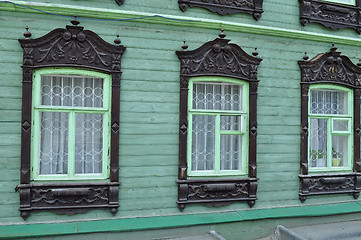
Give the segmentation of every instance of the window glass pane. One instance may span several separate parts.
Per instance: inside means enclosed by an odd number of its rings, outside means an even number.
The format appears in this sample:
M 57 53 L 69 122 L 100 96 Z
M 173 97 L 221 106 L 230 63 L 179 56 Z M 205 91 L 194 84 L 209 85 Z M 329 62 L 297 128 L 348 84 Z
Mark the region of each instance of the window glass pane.
M 76 124 L 75 147 L 75 174 L 83 174 L 102 173 L 102 167 L 103 145 L 103 114 L 82 114 L 78 113 L 76 116 Z
M 218 110 L 223 110 L 242 111 L 242 102 L 241 104 L 242 96 L 242 87 L 241 85 L 225 83 L 212 82 L 202 83 L 194 83 L 193 88 L 193 109 Z
M 241 170 L 242 156 L 242 135 L 221 135 L 221 148 L 220 165 L 220 169 L 223 170 Z
M 241 122 L 242 124 L 242 117 L 240 116 L 221 116 L 221 130 L 242 131 Z
M 40 127 L 40 147 L 39 158 L 40 162 L 39 173 L 40 175 L 53 174 L 67 174 L 68 162 L 68 123 L 69 115 L 68 113 L 52 112 L 41 112 L 40 115 L 41 122 Z
M 309 151 L 310 161 L 310 167 L 326 167 L 327 161 L 327 119 L 310 119 L 310 136 L 309 147 L 310 153 Z
M 193 115 L 192 132 L 192 171 L 214 170 L 215 148 L 215 116 L 199 115 Z
M 310 101 L 310 113 L 313 114 L 348 114 L 348 96 L 347 92 L 343 91 L 333 90 L 311 90 L 310 93 L 311 96 Z
M 78 75 L 42 75 L 41 80 L 41 105 L 61 106 L 84 107 L 103 107 L 103 78 L 98 78 L 86 77 Z
M 348 136 L 332 136 L 332 167 L 347 167 L 348 163 Z
M 333 120 L 333 131 L 348 131 L 348 121 L 342 120 Z

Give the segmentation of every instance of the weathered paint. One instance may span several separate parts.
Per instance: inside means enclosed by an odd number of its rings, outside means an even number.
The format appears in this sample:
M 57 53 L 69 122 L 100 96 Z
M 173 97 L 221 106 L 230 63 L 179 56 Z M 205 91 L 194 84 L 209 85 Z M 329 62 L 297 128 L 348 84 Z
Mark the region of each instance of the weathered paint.
M 259 220 L 285 218 L 307 217 L 336 215 L 348 213 L 361 213 L 361 205 L 355 202 L 353 203 L 347 203 L 312 206 L 263 209 L 244 211 L 233 211 L 220 213 L 180 215 L 132 218 L 108 220 L 83 221 L 60 223 L 42 223 L 11 225 L 0 225 L 1 237 L 7 238 L 24 237 L 37 237 L 51 235 L 78 234 L 104 232 L 120 232 L 127 231 L 150 230 L 165 228 L 184 227 L 213 224 L 250 221 Z
M 29 26 L 34 38 L 39 37 L 54 29 L 69 24 L 69 19 L 45 14 L 8 3 L 0 2 L 0 181 L 0 236 L 6 238 L 13 236 L 39 236 L 84 233 L 131 231 L 165 228 L 186 227 L 186 231 L 193 233 L 214 228 L 234 240 L 238 234 L 255 237 L 272 232 L 275 223 L 290 221 L 295 226 L 308 223 L 355 219 L 360 210 L 360 204 L 350 195 L 337 195 L 310 197 L 304 205 L 298 199 L 299 184 L 300 118 L 300 74 L 297 62 L 307 50 L 309 56 L 328 51 L 332 42 L 356 64 L 359 58 L 360 36 L 350 29 L 332 31 L 313 23 L 301 28 L 298 17 L 298 1 L 280 0 L 264 1 L 264 14 L 257 23 L 247 13 L 221 17 L 199 8 L 193 8 L 181 13 L 176 0 L 162 1 L 127 0 L 120 8 L 113 0 L 93 1 L 58 0 L 13 1 L 13 2 L 51 12 L 71 16 L 75 13 L 81 17 L 89 17 L 99 19 L 96 21 L 81 19 L 81 25 L 97 33 L 108 42 L 112 42 L 118 33 L 127 50 L 122 58 L 120 133 L 120 210 L 114 218 L 108 211 L 96 210 L 73 216 L 57 215 L 47 212 L 33 213 L 25 223 L 19 215 L 19 195 L 13 191 L 19 182 L 22 61 L 22 51 L 17 39 L 22 37 L 25 26 Z M 257 156 L 259 184 L 256 204 L 252 210 L 243 202 L 219 208 L 212 208 L 200 205 L 190 205 L 181 214 L 176 206 L 177 192 L 178 138 L 179 80 L 179 62 L 174 52 L 181 49 L 182 42 L 185 38 L 191 50 L 218 36 L 221 27 L 225 28 L 226 36 L 250 54 L 257 46 L 260 57 L 264 59 L 258 70 L 259 85 L 258 98 L 258 137 Z M 180 22 L 157 17 L 131 21 L 99 21 L 101 19 L 114 19 L 151 16 L 156 14 L 179 20 L 192 20 L 192 22 Z M 158 231 L 159 236 L 165 236 L 168 230 Z M 181 235 L 182 228 L 171 230 Z M 134 234 L 141 239 L 142 231 Z M 325 216 L 322 220 L 316 216 Z

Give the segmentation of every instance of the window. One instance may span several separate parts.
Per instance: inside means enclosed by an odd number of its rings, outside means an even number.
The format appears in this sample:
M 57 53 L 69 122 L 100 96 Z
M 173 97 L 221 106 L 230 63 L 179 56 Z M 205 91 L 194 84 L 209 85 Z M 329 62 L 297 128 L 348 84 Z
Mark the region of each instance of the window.
M 235 202 L 246 201 L 251 208 L 255 205 L 257 186 L 256 142 L 257 132 L 257 90 L 258 86 L 257 69 L 262 59 L 255 57 L 258 55 L 257 51 L 253 52 L 253 56 L 248 55 L 237 45 L 228 43 L 223 30 L 217 39 L 208 42 L 197 49 L 188 52 L 186 43 L 181 47 L 185 50 L 176 52 L 181 63 L 180 76 L 179 164 L 178 185 L 178 207 L 182 212 L 186 205 L 200 203 L 209 206 L 222 206 Z
M 361 184 L 360 135 L 361 131 L 360 120 L 360 87 L 359 80 L 361 76 L 361 69 L 352 63 L 348 57 L 344 56 L 333 46 L 328 53 L 319 54 L 311 60 L 307 61 L 308 57 L 304 57 L 305 61 L 299 61 L 301 73 L 301 172 L 299 176 L 301 181 L 299 197 L 303 203 L 308 196 L 317 195 L 349 193 L 358 198 Z
M 263 0 L 241 1 L 216 1 L 194 0 L 179 0 L 178 2 L 180 10 L 184 12 L 189 7 L 200 7 L 219 14 L 222 15 L 240 13 L 247 13 L 253 16 L 255 20 L 259 20 L 263 11 L 262 7 L 263 3 Z
M 188 175 L 193 176 L 232 175 L 245 175 L 248 171 L 247 167 L 248 149 L 248 123 L 248 82 L 232 80 L 226 78 L 204 77 L 190 79 L 189 91 L 194 94 L 189 94 L 189 117 L 188 146 L 188 154 L 187 158 L 189 162 Z
M 343 4 L 352 5 L 354 6 L 355 5 L 355 1 L 357 0 L 322 0 L 326 2 L 331 2 Z
M 304 26 L 310 22 L 313 23 L 318 23 L 328 28 L 334 29 L 349 28 L 355 29 L 360 35 L 361 31 L 361 23 L 358 16 L 361 9 L 361 4 L 360 0 L 321 0 L 323 1 L 315 0 L 299 0 L 300 6 L 300 23 Z
M 78 26 L 79 22 L 74 18 L 72 25 L 56 29 L 42 37 L 30 40 L 31 34 L 28 30 L 24 33 L 25 39 L 19 39 L 23 52 L 23 86 L 21 132 L 21 158 L 20 177 L 21 181 L 17 188 L 20 192 L 20 208 L 21 216 L 25 219 L 30 215 L 31 211 L 50 211 L 60 214 L 69 214 L 82 213 L 92 209 L 109 209 L 113 215 L 117 212 L 119 205 L 119 119 L 121 60 L 125 47 L 121 45 L 118 37 L 114 40 L 115 46 L 106 42 L 93 32 Z
M 310 89 L 309 102 L 309 127 L 310 131 L 309 136 L 309 171 L 312 172 L 351 170 L 352 164 L 352 134 L 351 130 L 353 125 L 352 123 L 353 109 L 353 91 L 346 88 L 338 87 L 331 85 L 312 85 Z
M 109 177 L 109 162 L 110 110 L 110 75 L 90 71 L 69 69 L 43 69 L 34 71 L 33 94 L 33 120 L 34 124 L 32 153 L 32 180 L 59 180 L 66 179 L 70 180 L 83 179 L 105 179 Z

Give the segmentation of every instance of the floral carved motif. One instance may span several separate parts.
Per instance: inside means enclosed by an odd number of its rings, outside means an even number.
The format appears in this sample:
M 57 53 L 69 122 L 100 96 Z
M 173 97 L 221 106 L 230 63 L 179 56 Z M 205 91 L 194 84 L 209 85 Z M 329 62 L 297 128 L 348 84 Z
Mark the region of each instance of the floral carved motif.
M 247 13 L 252 14 L 255 19 L 259 20 L 263 11 L 262 6 L 264 0 L 178 0 L 179 6 L 182 11 L 186 11 L 188 7 L 200 7 L 219 14 L 222 15 L 228 14 L 243 13 Z
M 56 29 L 39 39 L 31 39 L 19 40 L 24 48 L 24 65 L 41 66 L 55 66 L 57 65 L 62 66 L 67 65 L 80 66 L 84 66 L 96 68 L 103 68 L 108 69 L 111 71 L 120 71 L 120 59 L 125 49 L 122 45 L 113 46 L 103 40 L 93 32 L 88 30 L 83 30 L 83 27 L 75 26 L 68 26 L 64 29 Z
M 248 183 L 234 183 L 230 184 L 215 184 L 211 185 L 209 184 L 193 185 L 189 185 L 189 190 L 188 197 L 190 200 L 203 199 L 203 200 L 208 199 L 213 199 L 217 198 L 226 199 L 236 197 L 248 197 Z
M 315 83 L 319 82 L 338 83 L 346 85 L 352 87 L 360 87 L 360 79 L 361 73 L 359 68 L 355 67 L 355 65 L 351 62 L 349 58 L 342 56 L 340 52 L 336 52 L 337 48 L 333 47 L 329 53 L 321 54 L 318 55 L 313 59 L 307 62 L 300 61 L 299 64 L 301 68 L 301 77 L 302 83 Z M 303 87 L 308 88 L 305 84 Z
M 74 63 L 78 63 L 81 58 L 85 60 L 89 63 L 100 63 L 104 65 L 104 66 L 108 66 L 109 64 L 106 60 L 107 54 L 99 50 L 87 39 L 85 34 L 82 31 L 74 34 L 67 30 L 62 34 L 62 36 L 55 40 L 55 42 L 51 44 L 51 46 L 44 48 L 40 48 L 39 51 L 40 55 L 36 61 L 41 62 L 47 59 L 50 61 L 58 61 L 62 58 L 68 58 L 70 62 Z
M 185 204 L 196 203 L 201 203 L 205 204 L 209 206 L 221 206 L 229 204 L 230 202 L 241 201 L 247 201 L 252 208 L 256 199 L 257 179 L 255 178 L 240 178 L 238 179 L 212 179 L 194 180 L 196 179 L 188 180 L 179 180 L 177 181 L 180 187 L 179 190 L 179 197 L 178 206 L 183 209 Z
M 69 192 L 69 189 L 49 189 L 51 188 L 45 189 L 44 188 L 38 189 L 31 189 L 32 196 L 32 200 L 33 207 L 45 206 L 50 205 L 50 206 L 66 204 L 68 206 L 73 206 L 71 205 L 79 206 L 79 204 L 104 204 L 108 203 L 108 196 L 109 188 L 101 188 L 87 188 L 71 189 Z
M 305 201 L 307 196 L 313 195 L 328 194 L 348 193 L 353 194 L 355 198 L 359 197 L 361 180 L 358 173 L 346 173 L 344 174 L 326 174 L 304 175 L 300 175 L 301 184 L 300 195 L 301 200 Z
M 178 56 L 181 60 L 181 75 L 186 76 L 203 75 L 201 74 L 208 75 L 209 74 L 223 76 L 234 77 L 247 80 L 255 80 L 257 77 L 257 68 L 262 59 L 250 56 L 235 44 L 228 44 L 229 40 L 217 38 L 216 40 L 207 43 L 195 50 L 186 52 L 182 51 L 177 52 Z

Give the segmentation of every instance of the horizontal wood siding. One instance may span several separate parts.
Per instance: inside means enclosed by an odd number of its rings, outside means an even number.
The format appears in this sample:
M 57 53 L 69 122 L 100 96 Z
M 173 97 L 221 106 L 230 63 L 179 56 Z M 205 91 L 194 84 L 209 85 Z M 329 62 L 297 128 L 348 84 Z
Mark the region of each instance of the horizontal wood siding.
M 122 72 L 120 106 L 120 150 L 119 154 L 120 176 L 120 209 L 114 218 L 108 211 L 94 210 L 87 213 L 71 216 L 57 215 L 48 212 L 31 214 L 26 223 L 58 221 L 69 221 L 150 216 L 184 215 L 199 213 L 223 212 L 233 210 L 250 210 L 246 203 L 235 203 L 221 208 L 212 208 L 200 205 L 187 206 L 183 213 L 179 212 L 176 203 L 177 199 L 178 153 L 179 79 L 180 63 L 174 51 L 180 50 L 185 38 L 190 49 L 195 49 L 204 43 L 217 37 L 219 31 L 209 29 L 125 21 L 99 21 L 81 20 L 82 26 L 97 33 L 105 40 L 112 43 L 116 34 L 120 34 L 121 43 L 127 48 L 122 58 Z M 260 81 L 258 95 L 258 134 L 257 157 L 259 184 L 255 209 L 275 207 L 298 206 L 355 201 L 351 195 L 338 195 L 311 197 L 303 204 L 298 200 L 300 153 L 300 73 L 297 61 L 302 59 L 305 50 L 311 57 L 329 50 L 331 43 L 327 43 L 228 31 L 226 30 L 227 38 L 238 44 L 249 54 L 258 46 L 259 55 L 263 60 L 259 67 L 258 77 Z M 69 19 L 43 14 L 0 11 L 0 185 L 0 224 L 23 223 L 23 219 L 19 215 L 19 194 L 14 191 L 15 186 L 19 183 L 22 62 L 22 50 L 17 40 L 22 37 L 25 26 L 29 26 L 33 38 L 39 37 L 55 28 L 62 28 L 69 23 Z M 158 1 L 126 0 L 124 6 L 118 7 L 113 0 L 99 1 L 84 1 L 62 0 L 61 4 L 164 14 L 170 14 L 285 28 L 326 33 L 359 38 L 354 31 L 345 29 L 336 32 L 311 24 L 305 28 L 300 26 L 298 18 L 298 2 L 286 0 L 263 1 L 265 12 L 259 22 L 255 22 L 251 16 L 240 14 L 222 17 L 198 8 L 191 8 L 182 14 L 176 0 Z M 337 45 L 340 51 L 356 63 L 360 54 L 359 48 L 343 45 Z M 58 4 L 59 0 L 47 0 L 48 3 Z M 32 2 L 44 2 L 38 0 Z

